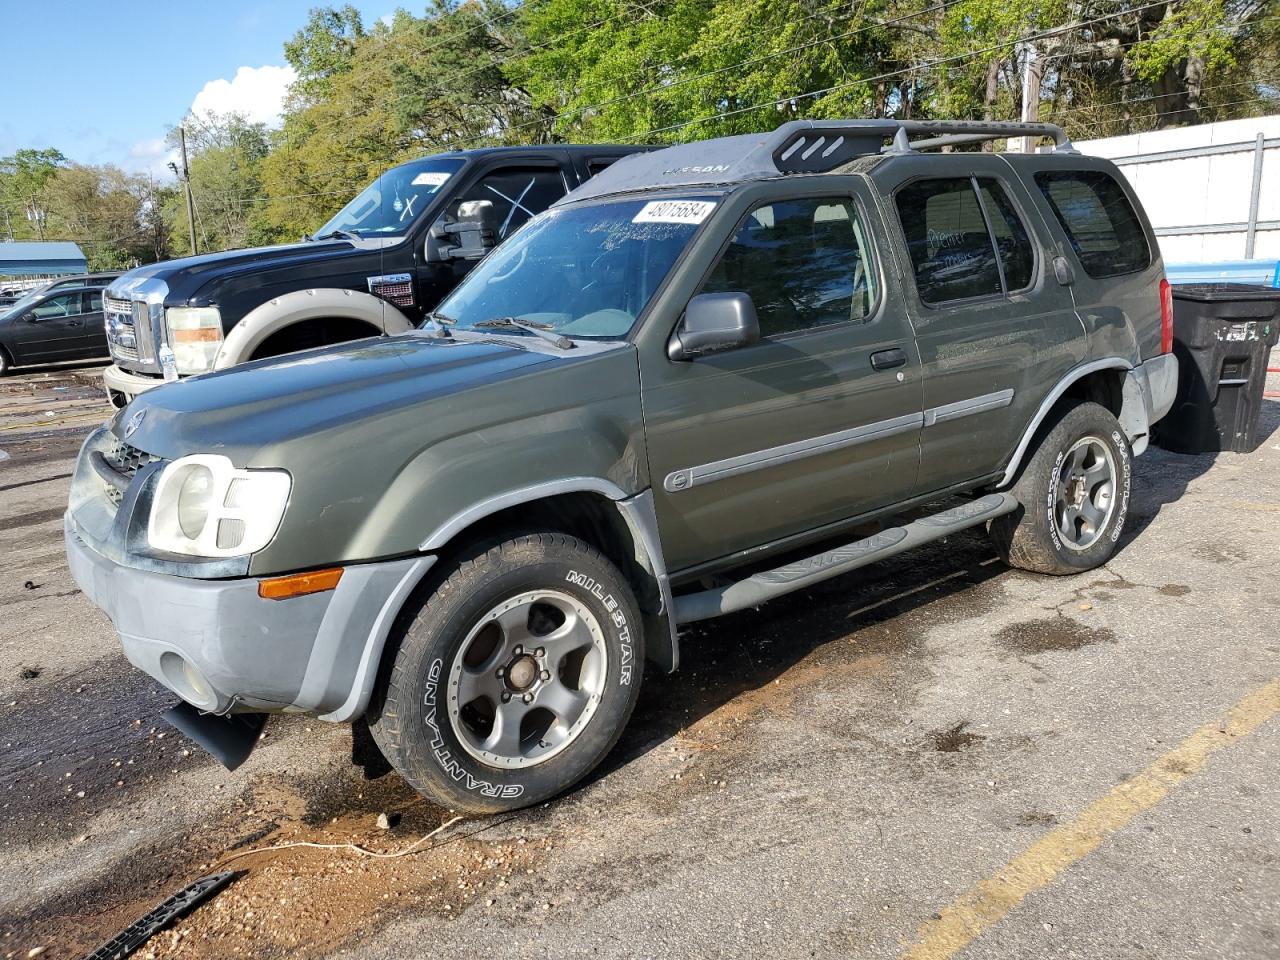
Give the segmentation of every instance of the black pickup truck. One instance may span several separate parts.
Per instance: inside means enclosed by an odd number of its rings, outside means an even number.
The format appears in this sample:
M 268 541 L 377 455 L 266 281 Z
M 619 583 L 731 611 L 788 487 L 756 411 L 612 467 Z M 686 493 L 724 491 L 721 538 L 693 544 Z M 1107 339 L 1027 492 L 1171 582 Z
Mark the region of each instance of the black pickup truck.
M 121 408 L 135 395 L 164 382 L 167 354 L 173 353 L 168 375 L 183 377 L 308 348 L 412 329 L 491 248 L 533 216 L 623 156 L 649 148 L 611 145 L 555 145 L 480 149 L 429 156 L 389 169 L 311 236 L 299 243 L 202 255 L 145 266 L 125 274 L 109 287 L 104 301 L 107 338 L 114 363 L 103 372 L 110 402 Z

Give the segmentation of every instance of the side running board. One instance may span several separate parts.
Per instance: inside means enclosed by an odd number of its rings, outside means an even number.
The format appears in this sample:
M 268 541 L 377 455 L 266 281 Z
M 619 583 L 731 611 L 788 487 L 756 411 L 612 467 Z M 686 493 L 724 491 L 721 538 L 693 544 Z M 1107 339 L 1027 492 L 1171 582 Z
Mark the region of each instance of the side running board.
M 889 528 L 874 535 L 783 566 L 762 572 L 727 586 L 675 597 L 675 615 L 678 623 L 694 622 L 747 608 L 898 554 L 1014 511 L 1020 503 L 1009 493 L 994 493 L 897 527 Z

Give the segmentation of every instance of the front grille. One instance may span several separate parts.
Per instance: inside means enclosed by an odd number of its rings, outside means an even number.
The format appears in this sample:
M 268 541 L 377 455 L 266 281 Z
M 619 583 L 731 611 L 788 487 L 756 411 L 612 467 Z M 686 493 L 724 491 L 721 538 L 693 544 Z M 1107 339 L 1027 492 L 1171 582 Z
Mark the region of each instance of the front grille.
M 163 459 L 147 453 L 122 441 L 114 440 L 104 454 L 106 461 L 118 472 L 132 479 L 142 467 Z M 120 490 L 108 483 L 104 483 L 103 488 L 108 499 L 117 507 L 121 501 L 123 495 Z
M 125 300 L 104 296 L 105 326 L 110 350 L 117 359 L 148 362 L 154 358 L 154 348 L 149 308 L 145 302 Z

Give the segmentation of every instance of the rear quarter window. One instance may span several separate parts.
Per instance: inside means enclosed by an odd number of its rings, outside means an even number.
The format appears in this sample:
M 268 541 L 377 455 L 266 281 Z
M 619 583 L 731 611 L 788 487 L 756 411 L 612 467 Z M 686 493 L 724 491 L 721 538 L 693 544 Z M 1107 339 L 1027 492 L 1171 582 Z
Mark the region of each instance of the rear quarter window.
M 1107 278 L 1143 270 L 1151 264 L 1151 253 L 1138 216 L 1124 191 L 1112 176 L 1100 171 L 1047 171 L 1035 174 L 1036 184 L 1048 202 L 1087 274 L 1095 278 Z

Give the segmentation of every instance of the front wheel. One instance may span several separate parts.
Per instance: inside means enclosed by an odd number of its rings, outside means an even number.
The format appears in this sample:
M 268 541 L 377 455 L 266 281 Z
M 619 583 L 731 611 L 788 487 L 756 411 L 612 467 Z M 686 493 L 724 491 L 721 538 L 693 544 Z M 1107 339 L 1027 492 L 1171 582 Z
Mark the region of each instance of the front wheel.
M 609 560 L 588 544 L 566 535 L 546 533 L 517 537 L 464 558 L 423 603 L 402 637 L 393 663 L 375 695 L 369 717 L 371 732 L 389 761 L 419 792 L 452 808 L 476 812 L 494 812 L 532 805 L 563 791 L 591 771 L 613 747 L 635 705 L 642 674 L 643 638 L 635 599 L 627 582 Z
M 991 522 L 991 537 L 1004 560 L 1012 566 L 1042 574 L 1059 575 L 1088 571 L 1104 564 L 1114 553 L 1128 513 L 1132 470 L 1130 445 L 1116 418 L 1101 405 L 1087 401 L 1068 409 L 1042 437 L 1011 489 L 1023 508 Z

